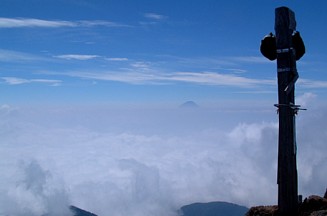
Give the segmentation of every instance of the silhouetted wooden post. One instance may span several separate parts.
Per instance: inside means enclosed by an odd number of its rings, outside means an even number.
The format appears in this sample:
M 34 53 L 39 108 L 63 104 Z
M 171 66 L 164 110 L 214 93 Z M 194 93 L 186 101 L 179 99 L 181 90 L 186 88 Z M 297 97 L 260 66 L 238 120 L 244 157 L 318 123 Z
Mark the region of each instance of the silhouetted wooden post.
M 285 7 L 281 7 L 275 9 L 275 29 L 276 37 L 277 59 L 278 94 L 278 102 L 277 106 L 279 111 L 279 131 L 278 154 L 278 172 L 277 176 L 278 190 L 278 204 L 280 216 L 292 216 L 297 214 L 298 204 L 298 183 L 297 176 L 296 153 L 295 116 L 297 109 L 294 102 L 294 85 L 298 76 L 296 66 L 295 49 L 293 49 L 292 39 L 292 35 L 296 28 L 296 24 L 294 12 Z
M 285 7 L 280 7 L 275 10 L 275 37 L 272 32 L 261 41 L 260 51 L 265 57 L 272 61 L 277 59 L 278 94 L 278 104 L 274 104 L 278 108 L 279 118 L 278 160 L 278 171 L 277 175 L 278 191 L 278 204 L 279 214 L 282 216 L 293 216 L 297 215 L 298 207 L 298 183 L 297 176 L 296 153 L 296 140 L 295 117 L 299 109 L 301 109 L 299 105 L 295 105 L 294 93 L 295 83 L 298 79 L 298 75 L 296 65 L 296 61 L 300 59 L 305 53 L 305 47 L 299 32 L 296 31 L 296 24 L 294 12 Z

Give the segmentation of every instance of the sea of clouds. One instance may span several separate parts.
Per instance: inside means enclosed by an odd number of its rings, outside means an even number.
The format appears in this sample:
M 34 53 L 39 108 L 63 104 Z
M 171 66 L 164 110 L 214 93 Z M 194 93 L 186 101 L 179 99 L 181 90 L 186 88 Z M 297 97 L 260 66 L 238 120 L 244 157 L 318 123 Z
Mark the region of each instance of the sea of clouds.
M 226 201 L 247 206 L 277 204 L 277 186 L 276 181 L 278 130 L 278 117 L 273 106 L 269 103 L 267 107 L 236 107 L 228 108 L 220 106 L 189 109 L 185 108 L 166 108 L 101 106 L 60 106 L 56 107 L 0 105 L 0 173 L 0 215 L 34 216 L 45 215 L 71 215 L 68 206 L 74 205 L 102 216 L 109 215 L 132 215 L 136 216 L 157 215 L 178 215 L 178 210 L 181 206 L 195 202 Z M 326 124 L 327 113 L 324 105 L 317 103 L 318 99 L 314 94 L 308 93 L 296 99 L 310 110 L 301 112 L 297 119 L 299 193 L 305 196 L 324 193 L 326 187 L 327 159 L 327 128 Z

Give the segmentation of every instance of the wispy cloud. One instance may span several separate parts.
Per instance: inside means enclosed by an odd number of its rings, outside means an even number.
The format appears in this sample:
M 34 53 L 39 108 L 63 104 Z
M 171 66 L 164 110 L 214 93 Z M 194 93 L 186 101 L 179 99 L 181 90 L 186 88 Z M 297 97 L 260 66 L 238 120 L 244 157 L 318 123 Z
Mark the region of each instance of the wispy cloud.
M 43 58 L 39 56 L 27 53 L 14 51 L 10 50 L 8 50 L 0 49 L 0 61 L 4 61 L 8 62 L 13 61 L 13 62 L 20 61 L 18 62 L 25 61 L 29 61 L 44 60 L 47 58 Z
M 229 86 L 240 87 L 245 88 L 254 87 L 262 85 L 275 85 L 275 80 L 261 79 L 254 79 L 228 74 L 224 74 L 213 72 L 173 72 L 165 73 L 156 71 L 146 70 L 140 71 L 119 71 L 86 72 L 77 72 L 65 73 L 71 76 L 76 77 L 99 80 L 108 81 L 116 81 L 128 83 L 133 84 L 173 84 L 179 82 L 191 83 L 199 85 L 206 85 Z
M 147 70 L 150 69 L 150 63 L 149 63 L 142 61 L 135 61 L 137 62 L 134 62 L 130 65 L 134 68 L 137 69 L 141 69 L 145 70 L 143 69 Z
M 118 23 L 104 20 L 82 20 L 76 21 L 54 20 L 49 20 L 30 18 L 0 18 L 0 28 L 24 28 L 28 27 L 49 28 L 70 27 L 91 27 L 96 26 L 117 27 L 127 27 L 128 25 Z
M 114 22 L 103 20 L 81 20 L 83 21 L 78 21 L 74 22 L 76 25 L 77 26 L 91 27 L 96 26 L 114 27 L 131 27 L 130 25 Z
M 75 72 L 67 73 L 65 74 L 74 77 L 82 78 L 105 81 L 114 81 L 127 83 L 134 84 L 151 84 L 160 83 L 160 78 L 155 76 L 154 75 L 150 73 L 136 72 L 124 72 L 121 71 L 117 72 Z
M 304 79 L 300 78 L 297 82 L 297 84 L 303 87 L 308 88 L 327 88 L 327 81 L 320 80 L 316 80 Z
M 225 59 L 233 62 L 237 62 L 252 63 L 264 63 L 262 64 L 271 63 L 275 63 L 274 61 L 270 61 L 265 58 L 261 56 L 238 56 L 234 57 L 228 57 Z
M 296 99 L 297 103 L 301 105 L 302 106 L 306 107 L 318 97 L 316 94 L 309 92 L 308 92 L 304 93 L 304 94 L 297 97 Z
M 167 18 L 168 17 L 160 14 L 154 13 L 145 13 L 144 16 L 145 17 L 149 19 L 158 20 L 156 21 L 162 20 Z
M 100 57 L 97 55 L 89 55 L 73 54 L 67 54 L 63 55 L 59 55 L 55 56 L 54 57 L 62 59 L 71 60 L 89 60 L 94 59 Z
M 72 27 L 76 26 L 76 23 L 67 21 L 54 21 L 38 19 L 26 18 L 0 18 L 0 28 L 11 28 L 30 27 L 46 27 L 50 28 L 67 27 Z
M 272 85 L 276 82 L 274 80 L 270 80 L 254 79 L 228 74 L 224 74 L 212 72 L 200 72 L 202 73 L 194 72 L 178 72 L 173 74 L 169 77 L 167 77 L 167 80 L 185 82 L 200 84 L 209 85 L 229 86 L 242 87 L 254 87 L 258 85 Z
M 128 58 L 119 58 L 115 57 L 117 58 L 105 58 L 105 60 L 112 61 L 128 61 Z
M 0 61 L 7 62 L 16 62 L 37 61 L 53 61 L 53 59 L 48 56 L 36 55 L 29 53 L 21 52 L 17 51 L 0 49 Z M 128 61 L 128 58 L 107 58 L 103 56 L 90 54 L 64 54 L 62 55 L 55 55 L 51 57 L 55 58 L 69 60 L 89 60 L 99 58 L 109 61 Z
M 61 80 L 43 79 L 26 79 L 15 77 L 1 77 L 1 79 L 5 81 L 7 84 L 12 85 L 17 85 L 31 83 L 39 83 L 48 84 L 52 86 L 57 86 L 61 85 L 62 81 Z
M 264 58 L 259 56 L 209 56 L 211 57 L 206 56 L 192 57 L 191 58 L 171 55 L 158 55 L 157 57 L 166 62 L 169 62 L 170 65 L 174 65 L 185 70 L 191 70 L 195 68 L 202 70 L 222 70 L 237 74 L 246 72 L 249 70 L 249 66 L 257 66 L 263 64 L 273 64 L 275 63 Z

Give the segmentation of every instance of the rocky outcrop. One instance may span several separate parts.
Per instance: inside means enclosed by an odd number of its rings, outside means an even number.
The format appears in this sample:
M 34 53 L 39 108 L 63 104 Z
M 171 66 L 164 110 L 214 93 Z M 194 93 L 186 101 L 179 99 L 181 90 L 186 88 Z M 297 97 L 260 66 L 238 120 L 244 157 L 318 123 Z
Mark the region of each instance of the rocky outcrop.
M 316 195 L 312 195 L 305 199 L 299 206 L 298 216 L 327 216 L 327 198 L 318 196 Z M 278 216 L 278 206 L 257 206 L 249 209 L 245 216 Z
M 320 211 L 327 210 L 327 199 L 319 196 L 313 195 L 307 198 L 300 204 L 299 209 L 299 216 L 312 216 L 313 212 L 316 215 L 318 211 Z M 321 215 L 322 212 L 318 213 Z M 325 215 L 327 215 L 326 213 Z
M 277 216 L 278 207 L 276 206 L 254 206 L 256 207 L 251 207 L 248 212 L 247 212 L 245 216 Z
M 327 210 L 322 210 L 318 211 L 315 211 L 310 214 L 310 216 L 327 216 Z

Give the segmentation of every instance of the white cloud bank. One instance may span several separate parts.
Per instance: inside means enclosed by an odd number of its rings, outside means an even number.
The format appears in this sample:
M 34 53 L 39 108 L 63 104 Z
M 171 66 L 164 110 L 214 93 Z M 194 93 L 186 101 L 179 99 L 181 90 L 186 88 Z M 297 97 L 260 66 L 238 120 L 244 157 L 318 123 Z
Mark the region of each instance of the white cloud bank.
M 14 178 L 10 183 L 6 184 L 6 188 L 1 188 L 0 205 L 0 215 L 30 216 L 43 215 L 56 216 L 60 215 L 65 216 L 73 216 L 69 209 L 68 201 L 68 197 L 65 191 L 62 187 L 63 185 L 58 185 L 51 177 L 50 172 L 44 171 L 37 162 L 32 160 L 30 163 L 21 163 L 15 173 Z
M 177 215 L 176 211 L 180 206 L 194 202 L 203 202 L 217 200 L 233 202 L 249 206 L 263 204 L 275 204 L 277 195 L 276 175 L 277 155 L 277 116 L 273 113 L 245 111 L 239 112 L 233 111 L 201 108 L 195 109 L 160 109 L 132 108 L 118 109 L 110 107 L 73 108 L 69 107 L 53 108 L 13 108 L 4 104 L 0 109 L 1 162 L 0 169 L 3 177 L 0 181 L 0 214 L 13 214 L 22 215 L 24 211 L 31 215 L 39 215 L 44 213 L 55 214 L 53 208 L 64 213 L 70 203 L 100 215 Z M 323 193 L 326 186 L 325 175 L 327 162 L 325 141 L 327 137 L 327 129 L 325 125 L 327 113 L 320 109 L 312 108 L 308 111 L 301 113 L 298 119 L 298 146 L 299 190 L 304 196 Z

